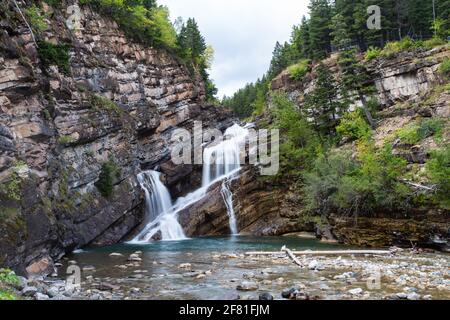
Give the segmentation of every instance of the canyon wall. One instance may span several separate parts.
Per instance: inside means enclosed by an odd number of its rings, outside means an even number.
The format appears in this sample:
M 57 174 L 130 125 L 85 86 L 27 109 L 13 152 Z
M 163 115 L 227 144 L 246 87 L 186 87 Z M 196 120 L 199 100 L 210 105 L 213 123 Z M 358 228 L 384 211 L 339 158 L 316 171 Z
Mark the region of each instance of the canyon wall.
M 0 265 L 13 268 L 22 273 L 50 273 L 52 260 L 66 253 L 89 244 L 106 245 L 120 241 L 143 221 L 143 196 L 135 175 L 141 170 L 157 168 L 165 174 L 166 181 L 174 196 L 201 182 L 194 166 L 174 166 L 170 160 L 171 134 L 175 128 L 191 129 L 195 120 L 203 121 L 203 125 L 223 129 L 230 125 L 232 119 L 228 110 L 208 105 L 205 101 L 204 84 L 198 74 L 193 74 L 171 53 L 141 45 L 132 41 L 120 30 L 115 22 L 96 13 L 87 6 L 81 6 L 81 24 L 78 30 L 68 29 L 67 22 L 73 11 L 65 9 L 78 1 L 68 1 L 58 10 L 44 5 L 48 26 L 44 33 L 45 41 L 55 44 L 66 44 L 70 57 L 68 70 L 52 65 L 45 67 L 29 30 L 10 2 L 3 3 L 0 24 L 0 259 Z M 101 193 L 98 187 L 102 177 L 112 179 L 113 190 L 110 194 Z

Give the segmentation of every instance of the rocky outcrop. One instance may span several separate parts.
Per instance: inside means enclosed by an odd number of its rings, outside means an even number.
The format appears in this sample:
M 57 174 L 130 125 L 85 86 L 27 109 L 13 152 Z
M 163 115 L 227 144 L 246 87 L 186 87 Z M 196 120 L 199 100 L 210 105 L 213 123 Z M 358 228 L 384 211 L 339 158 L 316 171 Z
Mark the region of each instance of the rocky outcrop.
M 72 12 L 65 12 L 68 5 L 77 5 L 78 1 L 65 1 L 57 9 L 44 5 L 48 26 L 43 34 L 47 43 L 66 44 L 70 56 L 68 70 L 59 65 L 44 65 L 28 29 L 11 4 L 2 5 L 0 29 L 0 232 L 0 264 L 24 273 L 26 267 L 43 259 L 54 258 L 88 244 L 106 245 L 118 242 L 142 221 L 143 213 L 141 191 L 135 177 L 139 170 L 158 167 L 167 175 L 170 188 L 177 194 L 193 181 L 195 168 L 191 166 L 172 166 L 170 159 L 171 134 L 176 127 L 191 129 L 195 120 L 202 120 L 204 126 L 225 127 L 232 121 L 230 115 L 226 110 L 206 105 L 204 85 L 198 75 L 192 74 L 170 53 L 130 41 L 114 22 L 94 12 L 87 6 L 81 6 L 81 29 L 70 30 L 65 23 Z M 112 187 L 111 194 L 100 193 L 98 185 L 101 174 Z M 24 1 L 17 1 L 24 8 Z
M 268 236 L 294 232 L 303 228 L 304 224 L 298 219 L 298 201 L 293 190 L 284 190 L 272 187 L 260 180 L 258 167 L 244 166 L 238 177 L 233 178 L 230 182 L 233 198 L 234 209 L 236 214 L 237 226 L 240 234 Z M 219 181 L 209 188 L 205 196 L 198 202 L 180 211 L 179 220 L 187 236 L 193 237 L 198 236 L 213 236 L 230 234 L 229 218 L 224 200 L 221 191 L 223 181 Z
M 423 93 L 430 89 L 441 81 L 438 71 L 440 63 L 446 58 L 450 57 L 450 48 L 448 45 L 429 50 L 420 49 L 402 52 L 390 58 L 380 58 L 367 62 L 362 62 L 366 67 L 370 77 L 368 85 L 373 84 L 376 88 L 376 96 L 382 107 L 389 107 L 396 103 L 417 98 Z M 307 94 L 313 90 L 315 85 L 315 66 L 312 71 L 305 75 L 301 81 L 296 81 L 292 79 L 288 70 L 284 71 L 274 79 L 271 84 L 271 89 L 275 91 L 280 91 L 286 93 L 290 99 L 300 106 L 304 103 L 305 94 Z M 337 80 L 341 77 L 341 71 L 338 65 L 338 54 L 333 54 L 329 58 L 322 61 L 330 70 Z M 362 55 L 358 59 L 363 59 Z

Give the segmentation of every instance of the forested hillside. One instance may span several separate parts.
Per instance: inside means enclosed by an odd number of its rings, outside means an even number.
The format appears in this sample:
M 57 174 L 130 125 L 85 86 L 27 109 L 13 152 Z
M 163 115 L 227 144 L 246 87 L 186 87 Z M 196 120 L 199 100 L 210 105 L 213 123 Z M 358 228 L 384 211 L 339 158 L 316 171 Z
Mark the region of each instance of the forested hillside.
M 254 111 L 261 112 L 265 97 L 268 93 L 270 81 L 282 71 L 289 67 L 292 77 L 299 79 L 305 75 L 311 62 L 323 59 L 333 52 L 349 50 L 364 51 L 369 51 L 369 55 L 373 55 L 386 46 L 385 54 L 389 55 L 393 51 L 415 47 L 431 47 L 445 43 L 446 38 L 450 35 L 450 0 L 436 0 L 434 9 L 430 0 L 311 0 L 309 6 L 309 17 L 303 16 L 300 23 L 293 27 L 290 42 L 276 43 L 269 69 L 263 77 L 255 82 L 247 85 L 232 96 L 223 98 L 223 105 L 232 108 L 239 117 L 249 117 Z M 367 21 L 370 16 L 366 9 L 372 5 L 378 5 L 381 9 L 381 28 L 372 30 L 367 27 Z M 395 42 L 403 39 L 407 39 L 400 43 Z

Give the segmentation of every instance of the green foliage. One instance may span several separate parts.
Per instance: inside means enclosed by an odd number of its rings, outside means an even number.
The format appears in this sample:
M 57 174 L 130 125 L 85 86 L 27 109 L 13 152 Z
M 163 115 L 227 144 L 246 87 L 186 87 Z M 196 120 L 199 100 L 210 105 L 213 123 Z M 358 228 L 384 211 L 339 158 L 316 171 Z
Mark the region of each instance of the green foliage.
M 296 64 L 289 67 L 288 70 L 290 76 L 293 80 L 297 81 L 301 81 L 304 76 L 309 72 L 310 68 L 310 60 L 307 59 L 303 59 L 297 63 Z
M 449 77 L 450 77 L 450 58 L 446 58 L 441 64 L 439 68 L 440 73 Z
M 0 301 L 16 300 L 19 298 L 12 293 L 8 291 L 0 289 Z
M 350 153 L 332 152 L 317 158 L 311 171 L 305 174 L 305 184 L 304 191 L 309 209 L 323 213 L 337 212 L 343 214 L 368 215 L 378 210 L 397 210 L 407 206 L 406 199 L 409 189 L 397 179 L 403 174 L 406 168 L 406 160 L 392 155 L 392 147 L 387 145 L 380 149 L 376 148 L 371 141 L 360 141 L 357 158 L 352 158 Z
M 396 133 L 396 137 L 398 137 L 401 142 L 409 145 L 413 145 L 426 138 L 435 135 L 438 139 L 442 133 L 444 125 L 443 121 L 440 119 L 426 119 L 406 126 L 400 129 Z
M 50 67 L 48 66 L 54 65 L 58 66 L 61 72 L 65 74 L 70 74 L 70 69 L 69 58 L 70 60 L 69 52 L 70 46 L 67 44 L 58 44 L 56 45 L 49 42 L 44 41 L 40 41 L 38 44 L 38 54 L 41 61 L 45 67 Z
M 431 182 L 435 184 L 437 188 L 437 192 L 436 196 L 438 200 L 445 209 L 450 209 L 450 147 L 446 146 L 445 148 L 438 150 L 434 151 L 431 156 L 430 160 L 426 164 L 426 171 L 429 178 Z
M 434 37 L 430 39 L 423 42 L 423 47 L 427 49 L 432 49 L 432 48 L 440 46 L 445 45 L 448 43 L 447 41 L 437 37 Z
M 375 59 L 381 56 L 382 52 L 382 50 L 378 48 L 374 47 L 370 47 L 366 52 L 365 56 L 365 60 L 368 61 L 374 60 Z
M 0 284 L 7 285 L 15 286 L 20 284 L 20 280 L 19 279 L 14 272 L 8 269 L 0 269 Z
M 281 167 L 280 174 L 298 176 L 303 168 L 307 167 L 310 162 L 321 152 L 321 147 L 319 138 L 308 122 L 296 108 L 294 104 L 284 95 L 280 94 L 273 94 L 272 99 L 273 107 L 271 111 L 274 117 L 274 121 L 273 126 L 279 129 L 282 139 L 280 147 L 280 163 Z
M 139 41 L 153 46 L 174 49 L 177 47 L 177 38 L 175 30 L 172 24 L 169 20 L 169 12 L 166 6 L 158 6 L 155 1 L 131 0 L 83 0 L 80 4 L 91 4 L 101 12 L 112 17 L 124 31 L 129 36 Z
M 58 144 L 63 146 L 71 144 L 71 143 L 75 141 L 73 139 L 70 135 L 66 135 L 64 136 L 60 136 L 57 141 Z
M 265 75 L 262 79 L 258 79 L 255 83 L 248 84 L 243 88 L 239 89 L 232 97 L 226 97 L 226 96 L 222 99 L 221 104 L 225 107 L 232 109 L 236 115 L 240 118 L 247 118 L 254 114 L 258 114 L 262 113 L 265 107 L 266 103 L 266 97 L 268 93 L 269 80 Z
M 11 174 L 10 179 L 9 181 L 1 185 L 0 186 L 0 194 L 9 199 L 15 201 L 20 201 L 21 199 L 21 181 L 19 175 L 15 172 Z
M 189 18 L 185 24 L 182 20 L 178 21 L 180 30 L 177 36 L 178 51 L 181 58 L 187 63 L 190 70 L 198 69 L 205 83 L 205 85 L 207 100 L 211 102 L 215 100 L 215 96 L 218 91 L 206 70 L 210 68 L 214 57 L 214 49 L 210 46 L 207 45 L 205 40 L 199 29 L 197 22 L 193 18 Z
M 336 128 L 338 135 L 342 137 L 347 138 L 354 140 L 358 140 L 364 138 L 368 138 L 371 136 L 372 132 L 370 125 L 366 121 L 363 116 L 360 109 L 356 110 L 358 111 L 351 112 L 344 114 L 340 121 L 339 125 Z
M 102 110 L 111 111 L 115 113 L 119 114 L 123 113 L 123 111 L 116 103 L 105 97 L 97 94 L 91 94 L 89 100 L 92 108 L 98 110 Z
M 315 130 L 320 134 L 327 134 L 334 135 L 338 116 L 340 115 L 344 107 L 339 100 L 339 96 L 340 92 L 339 87 L 330 70 L 327 66 L 320 62 L 316 70 L 317 79 L 313 91 L 305 95 L 305 103 L 304 112 L 309 120 L 311 119 Z
M 45 21 L 45 17 L 40 8 L 34 4 L 24 10 L 26 16 L 29 22 L 29 23 L 35 32 L 41 32 L 45 31 L 48 27 L 47 23 Z
M 100 171 L 99 180 L 94 184 L 100 192 L 105 198 L 109 198 L 113 192 L 114 181 L 120 177 L 120 169 L 112 159 L 106 162 L 102 166 L 101 173 Z
M 393 56 L 400 52 L 410 49 L 415 48 L 419 45 L 415 42 L 411 39 L 412 38 L 406 37 L 399 41 L 389 42 L 385 45 L 385 46 L 381 52 L 381 55 L 388 58 Z

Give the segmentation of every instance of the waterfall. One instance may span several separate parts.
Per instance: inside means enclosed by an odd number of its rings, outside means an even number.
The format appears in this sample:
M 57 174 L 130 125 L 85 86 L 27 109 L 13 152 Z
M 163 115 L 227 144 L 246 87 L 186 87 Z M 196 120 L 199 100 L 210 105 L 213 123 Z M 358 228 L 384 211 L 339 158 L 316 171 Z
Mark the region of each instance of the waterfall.
M 144 191 L 145 195 L 146 213 L 146 226 L 131 242 L 149 242 L 159 231 L 161 234 L 161 240 L 180 240 L 186 238 L 182 228 L 178 222 L 176 214 L 172 209 L 173 206 L 169 191 L 161 181 L 161 173 L 154 171 L 147 171 L 139 174 L 137 177 L 141 187 Z
M 245 151 L 245 145 L 247 137 L 249 133 L 247 129 L 235 124 L 225 131 L 225 140 L 218 144 L 205 149 L 203 159 L 203 179 L 202 183 L 203 187 L 207 188 L 212 184 L 217 181 L 223 180 L 221 188 L 221 193 L 224 200 L 229 218 L 229 225 L 232 234 L 238 234 L 238 231 L 233 202 L 233 195 L 230 186 L 234 176 L 241 168 L 241 152 Z
M 147 225 L 130 243 L 145 243 L 151 241 L 154 236 L 160 231 L 162 240 L 181 240 L 186 238 L 182 229 L 177 219 L 179 212 L 197 202 L 207 195 L 208 189 L 215 183 L 222 181 L 221 193 L 224 200 L 229 218 L 229 223 L 232 234 L 238 234 L 237 224 L 233 204 L 233 195 L 230 189 L 231 181 L 236 178 L 236 174 L 241 168 L 240 158 L 242 149 L 243 152 L 248 134 L 247 129 L 236 124 L 225 130 L 225 139 L 217 144 L 206 148 L 203 153 L 203 169 L 202 186 L 193 192 L 183 197 L 178 198 L 175 204 L 172 203 L 169 192 L 160 179 L 161 173 L 154 171 L 147 171 L 138 175 L 138 180 L 145 194 L 146 200 L 146 213 Z
M 227 179 L 225 179 L 222 184 L 221 191 L 221 193 L 225 203 L 227 209 L 227 213 L 229 217 L 229 221 L 230 229 L 233 235 L 239 234 L 238 233 L 237 222 L 236 220 L 233 202 L 233 193 L 231 192 L 230 185 L 231 181 Z

